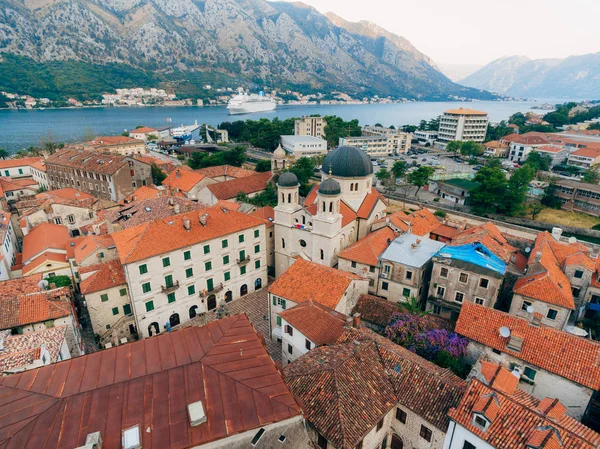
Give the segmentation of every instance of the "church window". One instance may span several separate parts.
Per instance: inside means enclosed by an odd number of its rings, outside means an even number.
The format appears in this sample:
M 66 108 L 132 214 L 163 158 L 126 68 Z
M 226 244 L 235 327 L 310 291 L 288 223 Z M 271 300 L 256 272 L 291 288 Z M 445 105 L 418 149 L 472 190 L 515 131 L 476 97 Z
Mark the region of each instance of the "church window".
M 324 260 L 324 253 L 323 249 L 320 249 L 320 259 L 323 260 Z
M 288 203 L 291 203 L 292 199 L 291 201 L 291 194 L 288 194 Z
M 299 239 L 299 243 L 301 247 L 306 247 L 307 245 L 306 241 L 301 239 L 300 241 Z
M 330 202 L 329 205 L 329 212 L 332 213 L 333 211 L 333 202 Z
M 285 240 L 286 239 L 282 238 L 282 248 L 285 249 Z

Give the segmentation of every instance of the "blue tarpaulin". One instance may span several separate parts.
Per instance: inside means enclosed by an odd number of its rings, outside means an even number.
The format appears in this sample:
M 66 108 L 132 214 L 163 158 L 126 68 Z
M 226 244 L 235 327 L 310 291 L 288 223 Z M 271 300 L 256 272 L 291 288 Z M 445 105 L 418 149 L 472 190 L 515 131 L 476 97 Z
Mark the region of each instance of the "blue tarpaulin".
M 481 243 L 470 243 L 465 245 L 455 246 L 446 246 L 436 254 L 436 257 L 459 260 L 471 263 L 497 272 L 503 274 L 506 272 L 507 264 L 494 254 Z

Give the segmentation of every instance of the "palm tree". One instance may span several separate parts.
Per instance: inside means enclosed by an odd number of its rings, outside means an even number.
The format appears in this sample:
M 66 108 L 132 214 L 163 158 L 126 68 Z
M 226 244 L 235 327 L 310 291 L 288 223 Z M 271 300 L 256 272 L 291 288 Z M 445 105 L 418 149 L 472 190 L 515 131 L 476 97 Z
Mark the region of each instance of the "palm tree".
M 399 308 L 401 312 L 408 313 L 412 315 L 423 316 L 427 315 L 431 312 L 422 310 L 420 301 L 414 296 L 412 296 L 405 302 L 399 302 Z
M 3 159 L 7 159 L 10 155 L 10 154 L 6 149 L 0 148 L 0 158 Z

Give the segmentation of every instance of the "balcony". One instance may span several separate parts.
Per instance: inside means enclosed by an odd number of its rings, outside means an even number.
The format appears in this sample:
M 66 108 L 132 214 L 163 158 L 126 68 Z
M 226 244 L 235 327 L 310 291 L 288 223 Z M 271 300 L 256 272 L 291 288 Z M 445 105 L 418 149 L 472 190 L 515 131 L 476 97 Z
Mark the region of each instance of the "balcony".
M 243 259 L 236 259 L 237 264 L 241 266 L 243 266 L 249 263 L 251 257 L 247 256 Z
M 225 288 L 224 287 L 223 283 L 221 283 L 217 285 L 211 290 L 201 290 L 199 293 L 199 297 L 203 298 L 211 294 L 215 294 L 223 290 Z
M 179 281 L 176 281 L 173 285 L 169 286 L 161 286 L 161 289 L 162 293 L 167 294 L 171 293 L 177 290 L 180 286 Z

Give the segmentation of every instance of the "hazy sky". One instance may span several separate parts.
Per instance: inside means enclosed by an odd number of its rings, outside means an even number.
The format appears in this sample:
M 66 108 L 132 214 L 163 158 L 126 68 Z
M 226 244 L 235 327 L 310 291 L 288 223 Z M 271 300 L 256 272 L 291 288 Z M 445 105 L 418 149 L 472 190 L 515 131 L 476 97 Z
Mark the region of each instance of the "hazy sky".
M 597 21 L 600 16 L 600 0 L 301 0 L 323 13 L 331 11 L 350 21 L 369 20 L 407 39 L 421 51 L 440 64 L 474 64 L 483 65 L 502 56 L 520 54 L 533 58 L 565 57 L 570 55 L 600 52 L 600 28 Z

